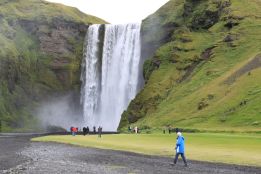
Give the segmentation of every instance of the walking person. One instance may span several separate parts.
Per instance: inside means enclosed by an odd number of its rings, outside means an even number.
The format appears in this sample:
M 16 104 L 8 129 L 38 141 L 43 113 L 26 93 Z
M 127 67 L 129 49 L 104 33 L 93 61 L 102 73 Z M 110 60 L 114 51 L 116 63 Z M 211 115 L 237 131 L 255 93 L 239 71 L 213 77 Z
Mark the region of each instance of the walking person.
M 185 147 L 184 142 L 185 140 L 180 131 L 179 133 L 178 131 L 177 136 L 178 134 L 175 150 L 176 150 L 176 154 L 174 160 L 174 165 L 176 164 L 179 156 L 180 154 L 182 158 L 186 168 L 188 166 L 187 163 L 185 155 Z

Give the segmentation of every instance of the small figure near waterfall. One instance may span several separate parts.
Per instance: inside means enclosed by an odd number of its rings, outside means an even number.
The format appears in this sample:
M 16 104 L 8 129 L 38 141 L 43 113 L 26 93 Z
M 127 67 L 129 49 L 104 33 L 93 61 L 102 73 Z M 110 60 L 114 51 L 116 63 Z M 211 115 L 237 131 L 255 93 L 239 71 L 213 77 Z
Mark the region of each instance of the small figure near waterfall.
M 101 138 L 102 131 L 102 127 L 100 126 L 99 125 L 98 132 L 98 137 Z
M 89 134 L 89 130 L 90 132 L 88 125 L 86 129 L 86 134 Z
M 87 128 L 85 127 L 83 127 L 83 135 L 85 136 L 87 132 Z
M 72 136 L 75 136 L 77 132 L 77 128 L 75 127 L 70 128 L 72 129 Z
M 172 130 L 172 128 L 170 124 L 168 127 L 168 133 L 171 134 Z
M 130 132 L 132 132 L 132 127 L 130 125 L 128 128 L 128 132 L 132 133 Z
M 166 132 L 166 128 L 167 129 L 165 125 L 163 128 L 163 134 L 167 133 Z
M 188 166 L 187 163 L 185 155 L 185 149 L 184 142 L 185 140 L 181 133 L 182 132 L 177 132 L 178 138 L 177 136 L 176 148 L 175 146 L 176 154 L 174 160 L 174 165 L 176 164 L 179 156 L 180 154 L 182 158 L 186 168 Z
M 93 126 L 93 134 L 96 134 L 96 128 L 97 127 Z
M 135 126 L 134 130 L 137 135 L 138 132 L 138 128 L 139 127 Z

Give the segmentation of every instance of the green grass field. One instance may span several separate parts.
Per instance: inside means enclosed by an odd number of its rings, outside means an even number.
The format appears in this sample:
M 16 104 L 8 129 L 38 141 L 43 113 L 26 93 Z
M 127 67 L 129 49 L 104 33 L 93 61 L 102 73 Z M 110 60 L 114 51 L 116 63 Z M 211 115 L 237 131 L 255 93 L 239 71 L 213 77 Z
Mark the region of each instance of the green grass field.
M 261 135 L 253 134 L 248 135 L 244 134 L 234 134 L 200 133 L 194 134 L 184 134 L 186 141 L 186 154 L 188 159 L 193 160 L 228 163 L 233 164 L 256 166 L 261 166 Z M 165 156 L 172 157 L 174 153 L 174 149 L 176 140 L 176 134 L 167 135 L 169 134 L 141 134 L 137 135 L 131 134 L 119 134 L 117 135 L 103 135 L 101 139 L 96 136 L 86 136 L 78 135 L 74 137 L 69 135 L 61 136 L 49 136 L 34 138 L 31 140 L 33 141 L 56 142 L 88 147 L 93 147 L 105 149 L 121 150 L 145 154 Z

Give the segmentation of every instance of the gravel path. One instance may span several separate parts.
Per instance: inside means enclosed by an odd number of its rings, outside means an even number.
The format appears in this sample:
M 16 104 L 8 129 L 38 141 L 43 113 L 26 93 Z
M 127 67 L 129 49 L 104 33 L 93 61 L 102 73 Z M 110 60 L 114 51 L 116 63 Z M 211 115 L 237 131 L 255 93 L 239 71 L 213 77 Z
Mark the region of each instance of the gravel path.
M 172 159 L 170 158 L 158 157 L 145 155 L 141 155 L 133 153 L 108 150 L 104 150 L 92 148 L 85 148 L 61 144 L 52 143 L 30 142 L 28 137 L 0 137 L 0 144 L 1 152 L 0 157 L 1 161 L 0 166 L 0 173 L 38 174 L 75 173 L 102 174 L 156 174 L 186 174 L 190 173 L 197 174 L 216 174 L 214 173 L 223 174 L 241 174 L 250 173 L 261 174 L 261 168 L 219 164 L 193 161 L 189 161 L 189 167 L 184 167 L 181 159 L 176 166 L 171 166 Z M 20 142 L 21 146 L 18 149 L 10 148 L 9 143 L 18 145 Z M 2 154 L 2 147 L 4 147 L 6 153 Z M 16 161 L 9 165 L 5 165 L 11 161 Z M 2 162 L 3 158 L 6 162 L 4 166 Z M 10 139 L 7 141 L 2 141 L 5 140 Z M 17 161 L 13 159 L 18 159 Z
M 29 159 L 25 156 L 21 155 L 21 151 L 25 148 L 30 146 L 30 136 L 20 137 L 12 136 L 8 135 L 2 136 L 4 135 L 0 135 L 0 174 L 2 170 L 8 169 L 22 163 L 26 162 Z

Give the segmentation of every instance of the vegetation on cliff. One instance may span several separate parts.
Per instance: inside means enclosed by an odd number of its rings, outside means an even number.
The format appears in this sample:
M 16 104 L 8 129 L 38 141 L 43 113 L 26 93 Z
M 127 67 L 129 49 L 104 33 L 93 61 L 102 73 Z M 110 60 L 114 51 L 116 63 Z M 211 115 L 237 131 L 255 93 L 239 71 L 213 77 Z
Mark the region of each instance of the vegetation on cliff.
M 144 58 L 148 58 L 144 65 L 144 75 L 146 83 L 144 88 L 130 104 L 127 111 L 124 112 L 121 122 L 120 129 L 124 131 L 129 124 L 137 125 L 141 128 L 146 129 L 162 129 L 163 126 L 179 127 L 184 129 L 214 131 L 250 131 L 261 132 L 261 75 L 261 10 L 261 1 L 255 0 L 171 0 L 154 14 L 153 14 L 143 21 L 142 32 L 143 47 L 142 54 Z
M 79 94 L 80 84 L 80 67 L 82 56 L 83 43 L 88 24 L 97 23 L 107 23 L 96 17 L 84 14 L 75 8 L 69 7 L 63 5 L 50 3 L 42 0 L 1 0 L 0 3 L 0 94 L 0 121 L 2 131 L 9 131 L 13 129 L 33 129 L 37 128 L 36 119 L 33 112 L 40 102 L 51 96 L 58 96 L 69 92 Z

